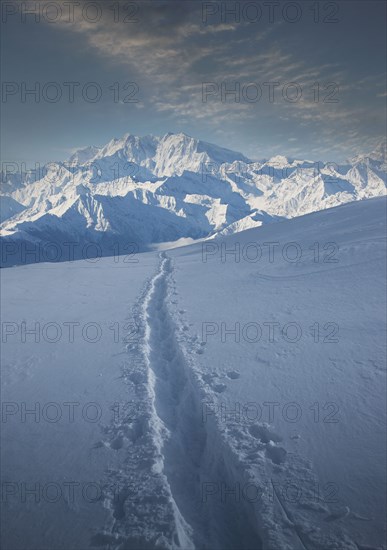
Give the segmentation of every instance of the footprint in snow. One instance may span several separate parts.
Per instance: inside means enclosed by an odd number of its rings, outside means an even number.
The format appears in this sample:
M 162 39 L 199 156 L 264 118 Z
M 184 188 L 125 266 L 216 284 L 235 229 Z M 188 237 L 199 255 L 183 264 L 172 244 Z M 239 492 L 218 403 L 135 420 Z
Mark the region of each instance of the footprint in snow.
M 254 438 L 258 439 L 261 443 L 265 445 L 265 453 L 268 458 L 276 465 L 280 465 L 284 463 L 286 458 L 287 452 L 284 448 L 276 445 L 279 442 L 283 440 L 280 436 L 269 430 L 268 426 L 259 424 L 255 424 L 249 427 L 249 432 Z
M 228 387 L 224 384 L 216 384 L 212 386 L 212 388 L 215 392 L 219 393 L 223 393 L 227 388 Z
M 136 385 L 146 383 L 146 375 L 140 372 L 136 371 L 134 371 L 128 375 L 128 379 L 134 384 Z
M 227 377 L 233 380 L 240 378 L 240 373 L 239 373 L 236 371 L 231 371 L 227 372 Z
M 110 444 L 110 448 L 117 451 L 123 447 L 124 440 L 123 436 L 119 436 L 113 440 Z
M 214 379 L 218 378 L 218 374 L 213 372 L 214 373 L 203 374 L 202 377 L 203 381 L 211 385 Z
M 285 449 L 281 447 L 276 446 L 274 443 L 271 442 L 267 445 L 266 450 L 266 454 L 267 456 L 274 464 L 279 465 L 285 462 L 286 457 L 287 453 Z
M 200 346 L 197 350 L 196 353 L 199 354 L 203 354 L 205 350 L 204 349 L 206 345 L 206 342 L 200 342 L 199 345 Z
M 326 523 L 327 522 L 336 521 L 340 519 L 342 519 L 346 517 L 350 514 L 350 510 L 349 507 L 345 506 L 345 507 L 331 514 L 325 518 Z
M 255 357 L 255 359 L 257 362 L 267 366 L 270 366 L 270 362 L 269 361 L 262 358 L 261 358 L 259 354 L 258 353 Z
M 92 447 L 94 449 L 96 449 L 101 448 L 106 446 L 105 442 L 104 442 L 100 440 L 101 441 L 96 442 Z
M 270 431 L 267 426 L 259 424 L 255 424 L 249 427 L 249 433 L 254 437 L 259 440 L 263 443 L 267 444 L 271 442 L 275 443 L 283 441 L 281 437 L 273 432 Z

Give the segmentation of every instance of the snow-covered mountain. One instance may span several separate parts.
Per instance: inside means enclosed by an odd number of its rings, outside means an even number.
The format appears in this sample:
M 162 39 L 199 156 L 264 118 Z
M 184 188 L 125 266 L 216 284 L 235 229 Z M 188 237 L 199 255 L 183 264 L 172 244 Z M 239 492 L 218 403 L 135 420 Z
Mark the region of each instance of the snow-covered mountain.
M 384 142 L 372 153 L 356 157 L 344 165 L 339 165 L 276 156 L 267 161 L 255 162 L 241 154 L 185 135 L 169 133 L 160 138 L 153 136 L 138 137 L 128 134 L 119 139 L 113 139 L 103 147 L 88 147 L 75 151 L 67 162 L 51 163 L 41 169 L 23 174 L 2 174 L 1 193 L 7 202 L 2 211 L 1 242 L 7 253 L 1 262 L 6 265 L 22 262 L 21 248 L 30 244 L 45 246 L 53 242 L 62 249 L 51 257 L 64 260 L 73 258 L 62 245 L 69 242 L 79 245 L 74 257 L 85 257 L 80 251 L 91 243 L 95 243 L 94 253 L 107 255 L 133 247 L 141 251 L 152 243 L 169 242 L 184 238 L 206 238 L 233 233 L 280 219 L 294 217 L 352 201 L 383 195 L 386 187 L 386 147 Z M 32 253 L 29 261 L 35 261 Z

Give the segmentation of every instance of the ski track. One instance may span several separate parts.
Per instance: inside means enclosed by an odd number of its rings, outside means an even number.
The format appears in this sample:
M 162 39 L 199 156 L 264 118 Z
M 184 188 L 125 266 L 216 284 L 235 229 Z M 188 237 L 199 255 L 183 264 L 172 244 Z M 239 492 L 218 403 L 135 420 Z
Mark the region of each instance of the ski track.
M 105 482 L 104 505 L 111 510 L 111 522 L 91 537 L 91 546 L 103 547 L 109 550 L 152 550 L 161 548 L 168 550 L 323 550 L 333 549 L 354 550 L 359 549 L 345 534 L 339 525 L 333 527 L 328 535 L 319 529 L 331 512 L 326 504 L 311 498 L 316 482 L 310 462 L 285 450 L 281 445 L 282 438 L 266 424 L 222 423 L 217 412 L 203 420 L 203 403 L 216 404 L 216 398 L 228 386 L 214 383 L 215 376 L 203 375 L 197 362 L 205 352 L 205 346 L 196 335 L 191 336 L 182 310 L 178 310 L 172 260 L 162 251 L 158 271 L 148 283 L 133 310 L 133 316 L 139 328 L 138 342 L 126 344 L 126 358 L 122 365 L 122 378 L 135 395 L 135 405 L 126 416 L 119 415 L 111 425 L 102 427 L 103 437 L 94 448 L 108 448 L 119 457 L 107 474 Z M 259 498 L 253 501 L 230 494 L 215 498 L 203 499 L 203 483 L 211 483 L 218 489 L 223 486 L 231 491 L 252 484 L 261 490 Z M 303 479 L 303 499 L 290 509 L 274 485 L 283 481 L 296 483 Z M 231 381 L 239 377 L 239 373 L 232 371 L 226 374 Z

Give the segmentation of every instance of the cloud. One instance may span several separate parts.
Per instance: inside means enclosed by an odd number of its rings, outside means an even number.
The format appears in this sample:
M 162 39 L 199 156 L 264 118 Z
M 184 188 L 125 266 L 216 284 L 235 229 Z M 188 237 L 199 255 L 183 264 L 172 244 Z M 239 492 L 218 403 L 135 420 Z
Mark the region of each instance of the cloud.
M 290 42 L 284 23 L 258 27 L 235 22 L 206 25 L 202 23 L 201 2 L 138 2 L 139 10 L 135 15 L 137 22 L 125 23 L 122 17 L 128 14 L 122 11 L 118 21 L 114 22 L 114 13 L 105 6 L 101 20 L 94 23 L 79 18 L 71 24 L 66 24 L 61 27 L 81 36 L 92 55 L 111 69 L 115 68 L 123 75 L 122 80 L 137 81 L 141 90 L 141 103 L 135 105 L 146 117 L 153 113 L 170 121 L 187 125 L 201 124 L 201 128 L 211 128 L 213 132 L 228 134 L 263 123 L 280 128 L 283 134 L 287 131 L 300 137 L 283 138 L 285 142 L 309 140 L 300 136 L 315 136 L 316 141 L 339 142 L 338 148 L 355 149 L 362 140 L 362 133 L 359 129 L 370 128 L 371 123 L 381 115 L 373 103 L 365 100 L 368 94 L 385 98 L 385 75 L 379 73 L 355 78 L 334 53 L 334 45 L 329 56 L 312 51 L 307 44 L 297 49 L 293 33 Z M 263 96 L 257 103 L 245 101 L 221 101 L 220 93 L 204 102 L 202 95 L 202 82 L 213 82 L 220 88 L 222 81 L 232 88 L 237 81 L 242 88 L 254 82 L 262 87 Z M 292 103 L 283 97 L 283 87 L 292 81 L 302 87 L 302 96 L 299 101 Z M 324 100 L 329 82 L 339 84 L 338 103 L 329 103 Z M 275 102 L 269 102 L 265 83 L 278 82 Z M 315 102 L 316 82 L 320 89 L 320 98 Z M 330 145 L 322 145 L 315 150 L 327 151 Z

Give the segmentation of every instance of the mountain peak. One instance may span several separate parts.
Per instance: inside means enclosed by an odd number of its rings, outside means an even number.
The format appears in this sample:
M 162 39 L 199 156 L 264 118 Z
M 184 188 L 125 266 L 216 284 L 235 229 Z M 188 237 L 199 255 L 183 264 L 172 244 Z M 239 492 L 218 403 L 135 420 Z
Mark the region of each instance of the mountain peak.
M 272 157 L 266 162 L 266 164 L 276 168 L 281 168 L 289 166 L 289 159 L 286 157 L 281 155 L 277 155 Z
M 382 138 L 378 143 L 374 149 L 370 152 L 366 154 L 359 154 L 348 161 L 352 164 L 367 162 L 367 160 L 371 160 L 376 162 L 380 162 L 386 165 L 387 161 L 387 138 Z
M 175 133 L 169 132 L 161 137 L 150 135 L 140 137 L 129 133 L 124 134 L 122 138 L 114 138 L 102 147 L 91 147 L 80 149 L 74 152 L 69 161 L 72 165 L 77 164 L 82 165 L 92 162 L 100 162 L 104 159 L 113 159 L 122 162 L 130 163 L 151 172 L 157 176 L 167 176 L 180 175 L 185 171 L 191 171 L 196 172 L 201 170 L 203 163 L 212 163 L 212 167 L 236 161 L 250 162 L 247 158 L 240 153 L 194 138 L 183 132 Z
M 100 150 L 100 148 L 95 146 L 89 146 L 77 149 L 76 149 L 70 157 L 67 162 L 71 165 L 80 165 L 90 161 Z

